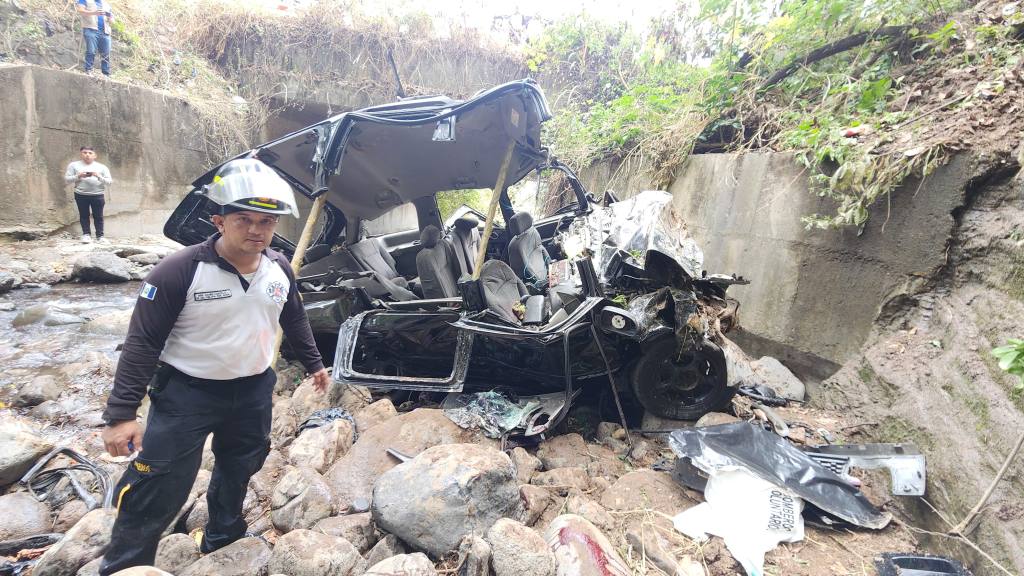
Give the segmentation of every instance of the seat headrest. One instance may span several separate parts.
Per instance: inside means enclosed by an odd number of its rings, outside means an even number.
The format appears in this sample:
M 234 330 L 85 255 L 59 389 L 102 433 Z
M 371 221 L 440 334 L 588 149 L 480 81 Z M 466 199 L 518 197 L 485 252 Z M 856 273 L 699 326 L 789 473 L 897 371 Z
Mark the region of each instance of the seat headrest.
M 479 220 L 474 214 L 466 214 L 459 218 L 454 223 L 454 227 L 461 231 L 466 231 L 474 229 L 479 226 Z
M 441 237 L 439 228 L 433 225 L 428 225 L 421 231 L 420 242 L 424 247 L 429 248 L 436 246 Z
M 532 227 L 533 221 L 532 216 L 526 212 L 517 212 L 510 220 L 508 224 L 508 229 L 511 235 L 516 236 L 520 235 L 531 227 Z

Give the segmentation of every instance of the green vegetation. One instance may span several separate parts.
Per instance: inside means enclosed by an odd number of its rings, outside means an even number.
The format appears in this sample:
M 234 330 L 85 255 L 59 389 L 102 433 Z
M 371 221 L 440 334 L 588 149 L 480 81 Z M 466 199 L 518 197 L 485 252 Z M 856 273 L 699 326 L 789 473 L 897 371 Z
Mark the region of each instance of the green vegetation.
M 436 199 L 442 222 L 448 219 L 460 206 L 465 205 L 482 213 L 486 213 L 490 196 L 490 190 L 484 189 L 467 189 L 463 190 L 456 190 L 441 192 L 436 195 Z
M 654 168 L 655 184 L 664 187 L 690 152 L 759 149 L 791 151 L 808 170 L 817 193 L 836 202 L 834 213 L 805 216 L 808 227 L 864 226 L 870 205 L 891 193 L 909 177 L 924 178 L 948 158 L 950 135 L 922 130 L 920 119 L 969 105 L 979 91 L 948 100 L 930 114 L 916 111 L 917 86 L 941 67 L 974 67 L 975 74 L 993 77 L 1019 63 L 1019 13 L 994 23 L 955 15 L 964 3 L 957 0 L 909 0 L 895 3 L 872 0 L 702 0 L 697 13 L 680 10 L 652 23 L 652 31 L 643 39 L 623 27 L 609 28 L 582 17 L 547 28 L 544 37 L 532 46 L 527 63 L 550 84 L 568 88 L 556 103 L 564 107 L 548 127 L 553 150 L 577 169 L 606 158 L 636 160 Z M 980 21 L 979 28 L 967 30 L 962 21 Z M 998 81 L 984 97 L 998 94 Z
M 1010 339 L 1006 345 L 992 349 L 991 354 L 998 359 L 998 365 L 1000 369 L 1019 378 L 1019 382 L 1014 387 L 1015 391 L 1024 391 L 1024 340 L 1020 339 Z

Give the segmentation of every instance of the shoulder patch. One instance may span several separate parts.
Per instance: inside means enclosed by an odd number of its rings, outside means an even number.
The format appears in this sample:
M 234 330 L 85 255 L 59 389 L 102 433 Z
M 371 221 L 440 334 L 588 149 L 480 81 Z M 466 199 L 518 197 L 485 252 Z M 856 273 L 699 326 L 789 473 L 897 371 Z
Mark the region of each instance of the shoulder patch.
M 141 288 L 139 293 L 139 297 L 152 301 L 154 300 L 157 293 L 157 287 L 152 285 L 148 283 L 144 283 Z

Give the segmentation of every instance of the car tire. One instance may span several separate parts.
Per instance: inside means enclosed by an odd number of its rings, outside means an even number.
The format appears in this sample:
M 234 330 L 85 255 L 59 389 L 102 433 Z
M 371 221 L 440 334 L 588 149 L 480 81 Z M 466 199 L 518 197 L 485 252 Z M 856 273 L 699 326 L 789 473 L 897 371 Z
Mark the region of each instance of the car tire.
M 699 347 L 678 353 L 678 345 L 673 335 L 666 335 L 647 345 L 643 353 L 633 366 L 630 373 L 630 383 L 634 395 L 646 411 L 659 417 L 677 420 L 696 420 L 705 414 L 725 407 L 736 393 L 735 388 L 728 386 L 727 369 L 724 353 L 716 344 L 706 341 Z

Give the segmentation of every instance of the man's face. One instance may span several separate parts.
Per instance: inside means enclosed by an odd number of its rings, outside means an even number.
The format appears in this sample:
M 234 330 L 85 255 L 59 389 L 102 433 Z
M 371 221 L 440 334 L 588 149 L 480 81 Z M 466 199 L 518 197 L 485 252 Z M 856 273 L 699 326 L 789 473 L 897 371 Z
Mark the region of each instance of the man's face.
M 250 254 L 256 254 L 270 246 L 279 216 L 271 214 L 252 211 L 241 211 L 223 215 L 213 215 L 212 220 L 220 232 L 226 244 L 238 251 Z
M 81 159 L 87 164 L 88 164 L 94 161 L 96 157 L 96 153 L 92 150 L 81 150 L 80 155 Z

